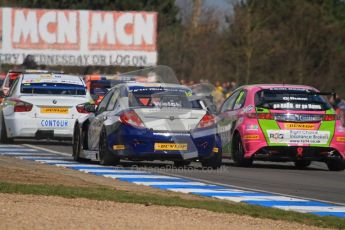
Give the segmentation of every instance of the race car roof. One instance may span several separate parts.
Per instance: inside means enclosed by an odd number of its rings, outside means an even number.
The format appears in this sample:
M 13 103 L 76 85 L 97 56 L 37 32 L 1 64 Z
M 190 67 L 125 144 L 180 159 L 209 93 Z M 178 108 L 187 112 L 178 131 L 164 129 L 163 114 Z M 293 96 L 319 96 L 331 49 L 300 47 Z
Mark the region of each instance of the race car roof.
M 128 88 L 137 87 L 162 87 L 166 88 L 168 87 L 172 87 L 176 88 L 177 87 L 183 89 L 190 90 L 187 86 L 176 84 L 157 83 L 136 83 L 138 82 L 132 83 L 132 82 L 130 83 L 124 83 L 126 84 Z
M 26 84 L 43 83 L 51 83 L 66 84 L 81 85 L 85 85 L 84 81 L 80 77 L 75 75 L 59 74 L 53 74 L 49 73 L 47 74 L 24 74 L 23 77 L 22 84 Z
M 125 72 L 124 74 L 118 75 L 117 74 L 113 75 L 105 75 L 101 74 L 87 75 L 84 76 L 84 81 L 88 83 L 89 82 L 102 81 L 106 81 L 116 83 L 146 83 L 148 82 L 148 78 L 143 76 L 127 75 Z
M 310 86 L 302 85 L 283 84 L 282 84 L 257 84 L 253 85 L 249 85 L 243 86 L 241 87 L 254 88 L 258 88 L 272 90 L 314 90 L 312 91 L 316 90 L 316 89 Z
M 183 91 L 183 92 L 192 90 L 187 87 L 182 85 L 176 84 L 155 83 L 126 83 L 126 85 L 129 91 L 137 92 L 150 91 Z
M 98 74 L 95 74 L 91 75 L 85 75 L 84 78 L 85 81 L 91 81 L 106 80 L 110 80 L 108 81 L 115 80 L 122 80 L 122 78 L 118 75 L 108 75 Z

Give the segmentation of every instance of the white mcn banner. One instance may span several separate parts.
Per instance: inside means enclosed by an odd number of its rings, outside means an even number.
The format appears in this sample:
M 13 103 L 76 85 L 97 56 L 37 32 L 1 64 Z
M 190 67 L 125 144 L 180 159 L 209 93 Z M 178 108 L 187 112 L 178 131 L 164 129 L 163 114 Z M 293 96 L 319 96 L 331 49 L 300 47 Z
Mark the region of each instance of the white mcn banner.
M 117 66 L 151 66 L 157 64 L 157 49 L 156 45 L 157 31 L 157 12 L 96 11 L 76 10 L 58 10 L 15 8 L 0 8 L 0 64 L 22 64 L 24 59 L 28 54 L 33 55 L 37 63 L 43 65 L 84 66 L 93 65 L 106 66 L 110 65 Z

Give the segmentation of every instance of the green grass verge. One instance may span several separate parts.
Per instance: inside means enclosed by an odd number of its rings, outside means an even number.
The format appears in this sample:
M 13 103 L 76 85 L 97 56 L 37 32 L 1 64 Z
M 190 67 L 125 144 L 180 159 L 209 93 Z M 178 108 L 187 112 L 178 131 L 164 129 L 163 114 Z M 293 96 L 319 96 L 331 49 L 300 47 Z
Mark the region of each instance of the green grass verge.
M 102 187 L 97 188 L 57 186 L 47 185 L 19 184 L 0 182 L 0 193 L 14 193 L 53 196 L 58 196 L 68 198 L 84 198 L 103 201 L 105 200 L 126 203 L 135 203 L 149 205 L 153 205 L 174 206 L 188 208 L 197 208 L 220 213 L 230 213 L 242 215 L 248 215 L 254 217 L 288 221 L 301 223 L 314 226 L 341 229 L 345 229 L 345 219 L 333 217 L 322 217 L 310 214 L 306 214 L 276 209 L 238 203 L 231 203 L 227 202 L 210 200 L 206 201 L 202 200 L 193 200 L 183 199 L 179 197 L 168 197 L 141 193 L 141 194 Z

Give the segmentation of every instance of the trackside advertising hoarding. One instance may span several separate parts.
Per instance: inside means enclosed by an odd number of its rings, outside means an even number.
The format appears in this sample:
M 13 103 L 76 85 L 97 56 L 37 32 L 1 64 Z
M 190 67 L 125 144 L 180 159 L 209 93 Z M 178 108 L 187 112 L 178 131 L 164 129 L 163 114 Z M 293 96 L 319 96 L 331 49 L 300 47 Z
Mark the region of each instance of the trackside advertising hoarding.
M 25 57 L 30 54 L 34 56 L 37 63 L 43 65 L 83 66 L 94 65 L 106 66 L 110 65 L 117 66 L 149 66 L 157 64 L 157 49 L 156 45 L 157 29 L 157 12 L 131 12 L 109 11 L 65 10 L 30 9 L 20 8 L 0 8 L 0 64 L 22 64 Z

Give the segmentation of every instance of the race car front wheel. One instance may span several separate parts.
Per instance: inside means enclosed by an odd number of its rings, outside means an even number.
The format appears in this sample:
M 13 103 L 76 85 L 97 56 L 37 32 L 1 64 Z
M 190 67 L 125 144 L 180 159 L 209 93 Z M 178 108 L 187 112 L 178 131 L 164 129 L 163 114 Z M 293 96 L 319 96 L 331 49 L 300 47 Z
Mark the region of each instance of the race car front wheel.
M 8 135 L 7 134 L 5 122 L 3 117 L 2 117 L 0 129 L 0 143 L 7 144 L 13 143 L 13 139 L 12 138 L 8 138 Z
M 340 160 L 336 159 L 338 160 L 330 160 L 327 162 L 326 163 L 328 167 L 329 170 L 332 171 L 343 171 L 345 168 L 345 162 L 344 160 Z
M 105 129 L 102 129 L 101 136 L 100 134 L 99 149 L 99 156 L 100 164 L 103 165 L 116 165 L 118 164 L 120 160 L 116 157 L 112 155 L 108 148 L 107 138 Z
M 235 134 L 232 145 L 232 158 L 236 166 L 248 167 L 252 165 L 253 160 L 250 157 L 249 159 L 244 157 L 244 151 L 243 146 L 240 135 L 239 134 Z

